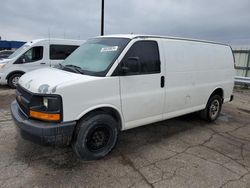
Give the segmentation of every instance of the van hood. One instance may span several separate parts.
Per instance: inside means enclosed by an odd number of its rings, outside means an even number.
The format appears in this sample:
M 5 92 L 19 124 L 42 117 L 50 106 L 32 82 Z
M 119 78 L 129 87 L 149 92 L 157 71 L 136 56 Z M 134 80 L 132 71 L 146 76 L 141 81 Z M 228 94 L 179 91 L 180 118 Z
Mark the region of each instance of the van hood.
M 0 64 L 4 64 L 10 62 L 11 60 L 12 59 L 7 59 L 3 58 L 1 59 L 0 57 Z
M 86 78 L 86 80 L 90 79 L 92 77 L 90 76 L 89 76 L 73 73 L 54 68 L 41 68 L 43 69 L 38 69 L 27 73 L 22 76 L 19 80 L 19 85 L 33 93 L 44 93 L 48 94 L 55 93 L 56 91 L 57 86 L 64 83 L 80 79 Z

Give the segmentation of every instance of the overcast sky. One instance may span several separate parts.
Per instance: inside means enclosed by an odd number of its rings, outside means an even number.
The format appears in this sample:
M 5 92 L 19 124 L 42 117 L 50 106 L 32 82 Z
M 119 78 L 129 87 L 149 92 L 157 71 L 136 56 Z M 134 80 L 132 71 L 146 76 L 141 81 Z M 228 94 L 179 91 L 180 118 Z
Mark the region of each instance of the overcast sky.
M 105 0 L 105 34 L 110 34 L 133 33 L 175 36 L 202 39 L 217 41 L 233 44 L 250 44 L 250 0 Z M 85 39 L 96 36 L 100 34 L 100 18 L 101 0 L 8 0 L 0 2 L 0 35 L 2 39 L 11 40 L 26 40 L 48 37 L 50 31 L 50 37 L 62 38 Z

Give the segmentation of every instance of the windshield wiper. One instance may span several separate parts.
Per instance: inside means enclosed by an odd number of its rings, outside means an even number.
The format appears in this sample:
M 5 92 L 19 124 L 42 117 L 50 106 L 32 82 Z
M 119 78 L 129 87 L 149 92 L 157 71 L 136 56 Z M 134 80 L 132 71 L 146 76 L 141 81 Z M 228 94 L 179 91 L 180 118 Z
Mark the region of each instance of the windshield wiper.
M 81 67 L 74 65 L 69 64 L 71 65 L 64 65 L 60 63 L 57 65 L 53 67 L 55 68 L 59 68 L 57 69 L 65 70 L 71 72 L 82 74 L 84 74 L 84 71 Z
M 76 72 L 77 73 L 84 74 L 84 72 L 82 68 L 78 66 L 74 65 L 64 65 L 66 66 L 62 65 L 60 66 L 63 66 L 72 70 Z
M 65 66 L 64 65 L 63 66 L 60 62 L 59 64 L 53 66 L 53 68 L 56 68 L 61 69 Z

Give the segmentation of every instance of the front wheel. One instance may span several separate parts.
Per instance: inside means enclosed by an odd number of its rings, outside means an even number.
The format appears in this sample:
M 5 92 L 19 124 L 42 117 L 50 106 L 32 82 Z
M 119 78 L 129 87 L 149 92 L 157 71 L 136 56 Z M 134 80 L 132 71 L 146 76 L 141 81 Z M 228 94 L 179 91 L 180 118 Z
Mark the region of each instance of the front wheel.
M 221 111 L 222 105 L 222 98 L 218 95 L 215 95 L 211 96 L 207 104 L 205 109 L 201 111 L 201 117 L 206 120 L 210 122 L 215 121 L 219 116 Z
M 9 87 L 13 88 L 14 89 L 15 89 L 18 83 L 19 79 L 22 75 L 23 74 L 18 73 L 16 74 L 14 74 L 9 77 L 8 82 Z
M 76 130 L 76 135 L 74 140 L 72 144 L 72 147 L 75 152 L 78 156 L 79 157 L 84 160 L 94 160 L 99 159 L 107 155 L 114 147 L 116 143 L 118 135 L 118 129 L 117 122 L 111 115 L 102 113 L 99 113 L 83 119 L 78 123 Z

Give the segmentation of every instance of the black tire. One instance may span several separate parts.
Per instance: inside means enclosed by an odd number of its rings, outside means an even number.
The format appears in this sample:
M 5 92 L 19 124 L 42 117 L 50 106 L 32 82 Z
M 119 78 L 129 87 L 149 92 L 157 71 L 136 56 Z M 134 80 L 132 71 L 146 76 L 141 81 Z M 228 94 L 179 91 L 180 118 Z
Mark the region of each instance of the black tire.
M 214 95 L 210 97 L 207 104 L 205 109 L 200 112 L 200 114 L 201 118 L 207 121 L 212 122 L 216 120 L 219 116 L 222 108 L 222 100 L 221 96 L 217 95 Z
M 118 133 L 118 127 L 117 122 L 111 115 L 103 113 L 97 113 L 99 114 L 94 114 L 86 118 L 84 118 L 78 122 L 75 133 L 75 137 L 73 142 L 72 147 L 77 156 L 83 160 L 94 160 L 102 158 L 108 154 L 114 147 L 117 141 Z
M 17 85 L 17 83 L 19 79 L 22 75 L 21 73 L 17 73 L 12 75 L 8 78 L 8 83 L 9 87 L 12 87 L 10 88 L 15 89 Z

